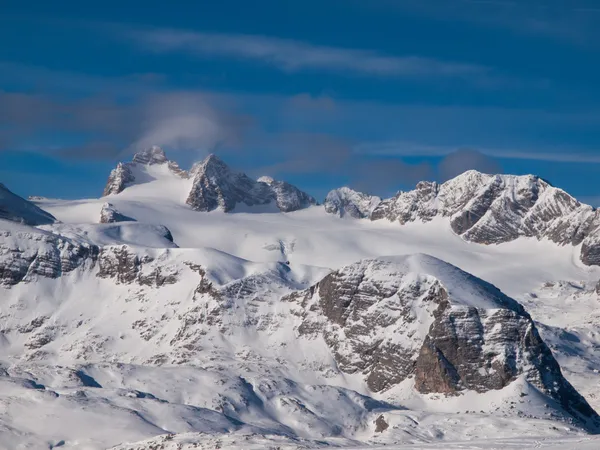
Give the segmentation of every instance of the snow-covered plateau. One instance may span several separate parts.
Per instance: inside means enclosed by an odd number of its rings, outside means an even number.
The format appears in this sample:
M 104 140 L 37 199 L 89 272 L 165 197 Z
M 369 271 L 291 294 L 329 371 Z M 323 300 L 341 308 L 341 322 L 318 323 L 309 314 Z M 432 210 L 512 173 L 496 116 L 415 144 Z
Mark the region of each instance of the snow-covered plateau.
M 486 175 L 471 171 L 440 185 L 424 182 L 415 189 L 385 200 L 343 188 L 332 191 L 322 204 L 292 185 L 265 176 L 255 180 L 234 171 L 213 155 L 185 171 L 154 146 L 112 170 L 103 197 L 77 200 L 22 199 L 0 184 L 0 449 L 312 449 L 345 447 L 359 449 L 488 449 L 535 448 L 592 450 L 600 444 L 600 316 L 600 214 L 535 176 Z

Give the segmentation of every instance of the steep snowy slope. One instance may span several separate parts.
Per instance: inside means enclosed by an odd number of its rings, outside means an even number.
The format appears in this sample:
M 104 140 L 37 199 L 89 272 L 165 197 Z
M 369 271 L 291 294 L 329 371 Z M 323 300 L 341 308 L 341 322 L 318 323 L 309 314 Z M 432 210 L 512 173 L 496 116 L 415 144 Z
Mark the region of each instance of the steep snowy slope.
M 52 215 L 41 209 L 33 203 L 18 196 L 9 190 L 4 185 L 0 183 L 0 219 L 4 220 L 8 220 L 29 225 L 38 225 L 52 223 L 56 220 Z
M 226 432 L 289 442 L 302 438 L 312 445 L 332 444 L 351 445 L 361 442 L 421 442 L 434 436 L 460 439 L 470 436 L 513 436 L 522 432 L 546 435 L 580 432 L 591 412 L 561 376 L 542 343 L 523 337 L 536 331 L 521 307 L 492 287 L 437 259 L 424 256 L 366 261 L 337 271 L 309 290 L 292 293 L 323 277 L 328 271 L 293 264 L 249 262 L 215 250 L 151 247 L 151 233 L 135 233 L 138 245 L 111 245 L 104 225 L 54 227 L 74 243 L 98 247 L 98 254 L 91 253 L 78 268 L 57 278 L 47 273 L 35 273 L 3 292 L 2 327 L 5 389 L 0 394 L 0 403 L 6 404 L 2 418 L 8 425 L 6 442 L 61 442 L 67 448 L 82 445 L 97 448 L 166 433 L 205 432 L 204 440 Z M 516 352 L 516 372 L 506 375 L 506 368 L 494 366 L 495 356 L 487 351 L 469 364 L 475 369 L 465 380 L 482 370 L 503 371 L 498 385 L 457 385 L 459 397 L 436 399 L 418 387 L 418 370 L 414 378 L 389 380 L 376 400 L 365 373 L 347 374 L 353 371 L 342 359 L 343 349 L 331 345 L 331 336 L 316 334 L 311 322 L 327 320 L 330 331 L 340 320 L 300 300 L 311 292 L 335 302 L 347 303 L 335 293 L 353 291 L 343 284 L 355 280 L 355 269 L 364 270 L 359 289 L 349 305 L 357 314 L 365 307 L 365 320 L 376 320 L 372 332 L 388 334 L 381 326 L 387 326 L 392 338 L 374 354 L 378 364 L 403 359 L 402 351 L 385 345 L 405 343 L 412 351 L 407 360 L 423 361 L 422 350 L 428 339 L 445 350 L 459 347 L 467 335 L 443 347 L 436 327 L 463 316 L 482 321 L 486 341 L 496 333 L 507 336 L 494 351 Z M 349 354 L 356 353 L 358 325 L 345 321 L 350 331 L 344 345 Z M 455 416 L 477 404 L 479 417 Z M 435 425 L 451 419 L 461 430 Z M 515 348 L 516 340 L 531 340 L 530 346 Z M 109 434 L 98 432 L 98 422 L 114 431 Z M 138 223 L 110 224 L 114 227 L 138 227 Z M 7 401 L 12 396 L 28 399 L 17 404 Z M 416 319 L 402 320 L 402 308 Z M 379 339 L 365 329 L 363 339 Z M 546 391 L 546 383 L 553 383 L 556 390 Z M 424 424 L 414 429 L 415 417 Z M 509 431 L 517 417 L 520 426 Z M 538 378 L 540 369 L 550 378 Z M 56 418 L 51 421 L 43 418 L 47 413 Z M 427 297 L 432 288 L 439 296 Z M 47 425 L 35 428 L 37 420 Z M 75 417 L 79 427 L 70 426 Z

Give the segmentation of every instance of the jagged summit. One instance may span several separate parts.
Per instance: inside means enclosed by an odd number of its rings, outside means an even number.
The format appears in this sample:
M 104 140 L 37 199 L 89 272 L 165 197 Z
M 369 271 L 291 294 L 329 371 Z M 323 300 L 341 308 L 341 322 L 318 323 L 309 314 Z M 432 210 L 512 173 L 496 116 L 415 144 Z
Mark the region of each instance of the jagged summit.
M 210 211 L 218 209 L 228 212 L 234 209 L 237 204 L 241 203 L 248 206 L 265 205 L 275 201 L 275 197 L 269 186 L 251 179 L 244 174 L 232 171 L 223 161 L 214 154 L 210 154 L 200 163 L 194 165 L 191 172 L 194 176 L 192 188 L 185 203 L 197 211 Z
M 346 189 L 340 189 L 330 192 L 325 202 L 325 211 L 339 215 L 348 214 L 357 218 L 367 217 L 374 221 L 384 219 L 402 224 L 418 221 L 429 222 L 436 218 L 448 219 L 452 231 L 468 241 L 485 244 L 498 244 L 524 237 L 549 240 L 558 244 L 576 246 L 582 244 L 581 259 L 585 264 L 592 265 L 600 264 L 600 215 L 593 207 L 581 203 L 567 193 L 535 175 L 489 175 L 474 170 L 470 170 L 444 183 L 422 181 L 411 191 L 397 193 L 394 197 L 382 200 L 371 210 L 369 196 Z
M 152 165 L 153 164 L 163 164 L 169 162 L 164 151 L 161 147 L 157 146 L 151 146 L 151 147 L 138 152 L 134 154 L 132 161 L 136 163 Z
M 190 172 L 194 177 L 193 185 L 187 200 L 187 204 L 197 211 L 209 211 L 220 209 L 226 212 L 231 211 L 239 204 L 250 206 L 274 204 L 280 211 L 289 212 L 304 208 L 316 204 L 316 200 L 289 183 L 274 180 L 270 177 L 262 177 L 257 181 L 253 180 L 244 174 L 232 171 L 229 166 L 214 154 L 210 154 L 205 160 L 194 165 Z
M 380 197 L 372 196 L 355 191 L 348 187 L 342 187 L 333 190 L 328 193 L 324 202 L 324 207 L 326 212 L 337 215 L 341 217 L 348 216 L 355 218 L 369 218 L 373 210 L 381 201 Z
M 174 161 L 168 160 L 163 149 L 158 146 L 153 146 L 146 149 L 142 150 L 134 154 L 131 162 L 119 162 L 116 168 L 111 171 L 106 185 L 103 192 L 103 196 L 120 193 L 126 188 L 147 179 L 146 172 L 154 166 L 160 166 L 167 164 L 168 171 L 179 178 L 185 179 L 189 177 L 188 172 L 180 168 L 178 164 Z
M 0 219 L 8 220 L 29 225 L 41 225 L 53 223 L 57 220 L 49 213 L 43 210 L 31 202 L 11 192 L 7 187 L 0 183 Z

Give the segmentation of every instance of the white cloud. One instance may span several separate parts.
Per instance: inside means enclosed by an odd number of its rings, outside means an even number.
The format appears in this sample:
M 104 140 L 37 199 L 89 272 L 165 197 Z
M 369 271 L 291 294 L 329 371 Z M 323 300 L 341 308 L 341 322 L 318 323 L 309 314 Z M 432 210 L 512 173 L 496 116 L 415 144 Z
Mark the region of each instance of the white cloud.
M 317 70 L 385 77 L 418 76 L 452 77 L 465 78 L 481 77 L 483 82 L 487 83 L 493 78 L 491 69 L 481 65 L 447 61 L 416 56 L 393 56 L 370 50 L 321 46 L 294 40 L 254 35 L 193 32 L 170 29 L 128 29 L 120 31 L 123 35 L 146 50 L 162 53 L 175 52 L 184 53 L 200 57 L 225 57 L 257 61 L 274 66 L 284 71 Z

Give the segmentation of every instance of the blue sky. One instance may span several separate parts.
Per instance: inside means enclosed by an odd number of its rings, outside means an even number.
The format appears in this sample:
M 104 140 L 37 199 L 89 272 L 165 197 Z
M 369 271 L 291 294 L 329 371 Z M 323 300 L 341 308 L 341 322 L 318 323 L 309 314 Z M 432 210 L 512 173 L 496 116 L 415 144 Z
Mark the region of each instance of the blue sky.
M 253 175 L 269 174 L 296 184 L 318 197 L 342 183 L 384 196 L 411 187 L 421 179 L 444 180 L 466 169 L 522 174 L 536 173 L 584 200 L 597 203 L 600 192 L 600 90 L 600 4 L 593 0 L 345 0 L 177 2 L 86 2 L 4 1 L 0 22 L 0 181 L 21 195 L 43 195 L 69 198 L 100 195 L 110 169 L 119 160 L 128 160 L 136 149 L 157 143 L 184 166 L 214 151 L 228 163 Z

